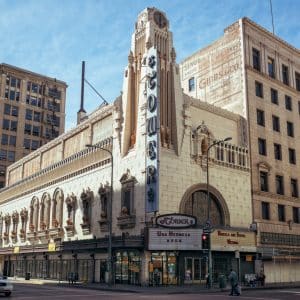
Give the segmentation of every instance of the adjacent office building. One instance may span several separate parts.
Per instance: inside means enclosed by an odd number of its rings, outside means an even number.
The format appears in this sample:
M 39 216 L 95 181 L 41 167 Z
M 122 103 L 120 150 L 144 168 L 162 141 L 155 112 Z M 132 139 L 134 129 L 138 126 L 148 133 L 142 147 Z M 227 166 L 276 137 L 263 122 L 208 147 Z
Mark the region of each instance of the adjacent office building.
M 251 161 L 251 184 L 254 222 L 250 227 L 257 232 L 257 243 L 259 256 L 263 261 L 267 280 L 272 282 L 287 281 L 293 281 L 298 276 L 296 271 L 300 262 L 300 202 L 299 198 L 300 158 L 300 51 L 247 18 L 243 18 L 226 28 L 222 37 L 207 47 L 190 56 L 181 63 L 181 79 L 184 92 L 194 97 L 239 114 L 247 120 L 247 136 Z
M 0 188 L 4 187 L 7 166 L 14 162 L 48 142 L 64 132 L 65 116 L 65 106 L 66 90 L 67 86 L 65 82 L 16 67 L 2 63 L 0 66 L 0 130 L 1 137 L 0 154 Z

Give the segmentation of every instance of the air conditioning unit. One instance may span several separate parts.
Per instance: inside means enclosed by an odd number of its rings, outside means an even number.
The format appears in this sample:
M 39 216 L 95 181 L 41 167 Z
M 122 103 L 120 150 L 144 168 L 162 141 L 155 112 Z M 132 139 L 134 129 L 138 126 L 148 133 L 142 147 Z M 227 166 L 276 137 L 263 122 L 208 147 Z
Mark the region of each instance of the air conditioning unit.
M 251 230 L 249 231 L 257 232 L 257 223 L 251 223 L 249 229 Z

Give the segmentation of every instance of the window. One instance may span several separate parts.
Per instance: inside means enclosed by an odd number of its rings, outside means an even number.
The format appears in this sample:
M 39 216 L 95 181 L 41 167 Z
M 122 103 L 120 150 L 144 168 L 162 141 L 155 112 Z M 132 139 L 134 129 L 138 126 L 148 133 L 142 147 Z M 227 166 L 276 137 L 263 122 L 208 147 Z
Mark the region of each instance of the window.
M 1 144 L 4 145 L 8 145 L 8 135 L 6 134 L 2 134 Z
M 272 88 L 271 87 L 270 93 L 271 91 L 271 101 L 273 104 L 277 104 L 278 106 L 278 91 Z
M 262 219 L 269 220 L 270 218 L 270 204 L 267 202 L 262 202 Z
M 276 175 L 275 181 L 276 183 L 276 193 L 282 195 L 284 194 L 284 187 L 283 176 L 279 175 Z
M 30 139 L 24 139 L 24 141 L 23 145 L 25 149 L 30 149 L 31 141 Z
M 41 107 L 42 100 L 41 99 L 41 98 L 35 96 L 27 95 L 26 98 L 26 103 L 31 105 L 34 106 Z
M 268 173 L 263 171 L 260 171 L 260 187 L 261 191 L 263 191 L 268 192 L 269 188 L 268 190 Z
M 252 48 L 253 64 L 253 68 L 259 71 L 261 70 L 260 61 L 260 51 L 254 48 Z
M 255 86 L 256 96 L 262 98 L 263 98 L 263 87 L 262 83 L 255 81 Z
M 0 160 L 6 160 L 7 155 L 7 151 L 2 149 L 0 151 Z
M 29 109 L 26 109 L 26 113 L 25 118 L 27 120 L 32 120 L 32 115 L 33 111 Z
M 289 162 L 292 164 L 296 164 L 296 154 L 295 149 L 288 148 L 290 149 L 288 149 L 289 157 Z
M 34 112 L 34 121 L 39 122 L 41 121 L 41 113 L 39 112 Z
M 292 197 L 298 197 L 298 183 L 297 179 L 293 179 L 292 177 L 291 182 L 291 193 Z
M 32 133 L 32 135 L 36 136 L 40 136 L 40 127 L 38 126 L 33 126 Z
M 257 109 L 257 124 L 263 126 L 265 126 L 265 122 L 264 111 Z
M 291 137 L 294 137 L 294 127 L 292 122 L 287 121 L 287 135 Z
M 12 106 L 11 111 L 11 115 L 17 117 L 18 115 L 18 107 L 14 106 Z
M 16 146 L 16 136 L 10 136 L 9 139 L 9 145 L 14 146 Z
M 6 166 L 2 165 L 0 165 L 0 176 L 5 176 L 6 172 Z
M 288 110 L 292 111 L 292 100 L 290 96 L 285 95 L 285 108 Z
M 36 150 L 39 146 L 39 141 L 33 140 L 32 141 L 31 148 L 32 150 Z
M 26 123 L 25 122 L 24 133 L 27 134 L 31 134 L 31 125 Z
M 258 138 L 258 146 L 259 154 L 261 155 L 265 155 L 265 156 L 267 155 L 266 150 L 266 140 L 261 138 Z
M 278 208 L 278 220 L 281 222 L 285 222 L 285 209 L 284 205 L 280 205 L 279 203 Z
M 273 129 L 274 131 L 279 132 L 280 132 L 280 121 L 279 117 L 273 115 L 272 117 Z
M 289 71 L 288 66 L 287 66 L 283 64 L 282 65 L 282 80 L 284 84 L 289 85 Z
M 281 145 L 279 144 L 274 143 L 274 156 L 276 160 L 282 160 L 282 156 Z
M 17 118 L 18 114 L 18 107 L 7 104 L 5 104 L 4 109 L 4 114 L 9 115 L 16 116 Z
M 300 73 L 296 72 L 295 73 L 295 87 L 297 91 L 300 91 Z
M 14 90 L 10 90 L 9 97 L 10 100 L 14 101 L 15 99 L 15 91 Z
M 193 76 L 192 78 L 190 78 L 188 82 L 189 86 L 189 91 L 194 91 L 195 89 L 195 81 Z
M 8 151 L 7 153 L 7 157 L 8 161 L 13 162 L 15 161 L 15 152 L 13 151 Z
M 4 114 L 9 115 L 10 115 L 11 107 L 9 104 L 5 104 L 4 107 Z
M 270 77 L 275 78 L 275 62 L 273 58 L 269 57 L 268 58 L 268 73 Z
M 300 209 L 297 207 L 293 207 L 293 222 L 296 223 L 300 223 Z
M 11 121 L 11 123 L 10 130 L 16 132 L 17 130 L 17 121 Z
M 5 130 L 9 130 L 10 126 L 10 121 L 6 119 L 3 119 L 3 123 L 2 128 Z

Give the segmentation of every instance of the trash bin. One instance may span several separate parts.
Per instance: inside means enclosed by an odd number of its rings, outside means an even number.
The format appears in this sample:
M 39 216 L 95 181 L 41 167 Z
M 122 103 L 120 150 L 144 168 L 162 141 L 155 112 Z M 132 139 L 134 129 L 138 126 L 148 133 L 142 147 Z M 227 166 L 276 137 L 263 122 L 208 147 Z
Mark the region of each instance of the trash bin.
M 220 275 L 219 278 L 219 288 L 222 289 L 226 288 L 226 279 L 225 275 Z
M 25 280 L 30 280 L 30 275 L 32 275 L 28 272 L 26 273 L 25 274 Z

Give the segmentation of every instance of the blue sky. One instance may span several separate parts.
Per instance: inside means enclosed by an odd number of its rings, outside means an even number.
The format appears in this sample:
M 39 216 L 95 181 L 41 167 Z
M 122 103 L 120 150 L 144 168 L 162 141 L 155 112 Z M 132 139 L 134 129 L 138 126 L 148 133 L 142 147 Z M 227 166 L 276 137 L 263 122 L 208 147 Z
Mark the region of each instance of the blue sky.
M 0 61 L 65 81 L 68 85 L 66 112 L 66 130 L 76 126 L 76 115 L 80 104 L 81 61 L 86 60 L 86 78 L 110 103 L 119 95 L 122 88 L 122 77 L 130 46 L 131 36 L 137 16 L 144 8 L 154 6 L 164 11 L 169 19 L 175 47 L 177 54 L 177 63 L 196 51 L 222 36 L 223 29 L 245 15 L 272 32 L 272 25 L 270 11 L 270 0 L 163 0 L 157 1 L 131 0 L 0 0 Z M 275 25 L 275 34 L 299 49 L 300 45 L 300 25 L 299 20 L 300 0 L 272 0 Z M 101 100 L 86 84 L 85 110 L 89 113 L 101 104 Z

